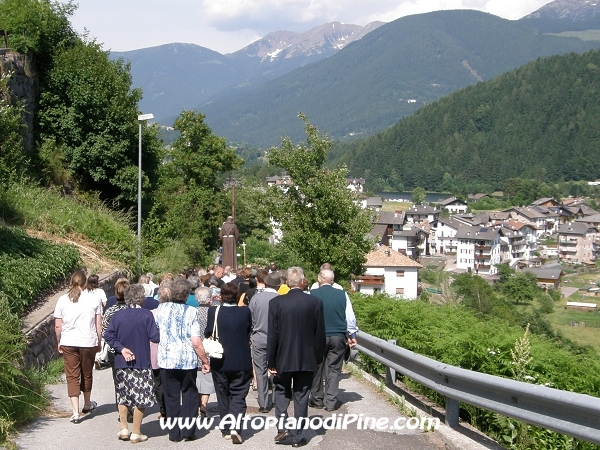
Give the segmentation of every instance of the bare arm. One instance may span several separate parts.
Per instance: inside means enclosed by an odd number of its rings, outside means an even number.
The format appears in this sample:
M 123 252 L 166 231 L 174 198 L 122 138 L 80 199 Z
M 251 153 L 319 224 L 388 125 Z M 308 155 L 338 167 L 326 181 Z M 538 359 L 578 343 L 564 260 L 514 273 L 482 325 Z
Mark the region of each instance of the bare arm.
M 210 368 L 208 360 L 203 346 L 202 341 L 199 336 L 191 336 L 191 342 L 195 352 L 198 357 L 202 363 L 202 373 L 206 373 L 210 372 Z
M 57 340 L 58 346 L 58 352 L 62 354 L 62 349 L 60 344 L 62 329 L 63 322 L 62 318 L 55 318 L 55 332 Z
M 97 343 L 98 350 L 96 351 L 100 352 L 102 348 L 102 332 L 101 334 L 102 326 L 102 315 L 100 314 L 96 314 L 95 319 L 96 330 L 98 339 L 98 345 Z

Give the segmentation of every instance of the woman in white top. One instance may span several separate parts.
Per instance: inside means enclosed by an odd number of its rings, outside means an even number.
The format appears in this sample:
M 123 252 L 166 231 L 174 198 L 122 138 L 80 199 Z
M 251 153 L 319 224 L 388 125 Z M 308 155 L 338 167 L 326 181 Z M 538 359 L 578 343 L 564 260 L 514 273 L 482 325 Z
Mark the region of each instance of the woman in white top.
M 100 302 L 102 307 L 104 308 L 107 302 L 107 297 L 105 291 L 99 287 L 99 276 L 95 274 L 92 274 L 87 277 L 86 285 L 84 291 L 83 290 L 84 295 L 92 297 L 96 301 Z
M 84 406 L 81 412 L 85 414 L 96 408 L 96 403 L 90 400 L 92 385 L 92 378 L 95 354 L 100 350 L 102 317 L 102 305 L 94 295 L 83 295 L 83 290 L 86 284 L 86 274 L 82 271 L 77 271 L 72 275 L 69 292 L 58 299 L 54 312 L 55 324 L 55 329 L 58 345 L 58 351 L 63 355 L 68 392 L 72 407 L 72 414 L 70 421 L 78 424 L 80 420 L 79 401 L 80 392 L 83 392 L 84 400 Z

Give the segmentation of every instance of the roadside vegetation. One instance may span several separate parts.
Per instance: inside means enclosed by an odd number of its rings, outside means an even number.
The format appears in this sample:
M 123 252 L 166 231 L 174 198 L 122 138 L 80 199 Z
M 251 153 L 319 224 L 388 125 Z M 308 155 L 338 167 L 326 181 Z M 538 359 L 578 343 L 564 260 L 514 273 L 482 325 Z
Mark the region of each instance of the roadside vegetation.
M 535 384 L 542 384 L 559 389 L 600 396 L 600 361 L 596 352 L 561 339 L 543 334 L 532 334 L 527 326 L 512 325 L 506 320 L 498 317 L 482 316 L 473 309 L 461 304 L 434 305 L 423 301 L 403 302 L 381 295 L 370 297 L 352 293 L 352 300 L 361 330 L 384 339 L 395 339 L 398 345 L 436 360 L 466 369 L 519 380 Z M 514 449 L 597 449 L 595 445 L 583 442 L 466 405 L 461 404 L 461 417 L 480 429 L 507 448 Z M 439 404 L 444 406 L 444 398 L 404 377 L 400 377 L 402 381 Z M 368 371 L 382 373 L 384 367 L 369 358 L 361 358 Z M 519 352 L 524 352 L 523 342 L 530 347 L 527 362 L 519 365 Z

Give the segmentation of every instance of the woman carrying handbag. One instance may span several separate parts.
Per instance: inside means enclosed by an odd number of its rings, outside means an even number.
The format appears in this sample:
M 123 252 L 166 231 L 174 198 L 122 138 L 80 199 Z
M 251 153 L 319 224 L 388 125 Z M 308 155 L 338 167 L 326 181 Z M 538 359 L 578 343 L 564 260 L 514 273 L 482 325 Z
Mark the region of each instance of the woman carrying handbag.
M 218 307 L 210 307 L 208 314 L 208 319 L 205 334 L 206 339 L 216 333 L 223 348 L 223 358 L 211 358 L 211 369 L 216 392 L 219 414 L 222 421 L 228 414 L 232 414 L 236 419 L 240 415 L 245 415 L 247 408 L 246 399 L 253 376 L 250 346 L 250 335 L 252 328 L 252 320 L 249 308 L 238 308 L 239 291 L 237 285 L 227 282 L 221 289 L 222 306 Z M 239 444 L 243 442 L 240 429 L 235 429 L 228 425 L 223 424 L 220 428 L 225 439 L 231 439 L 233 443 Z

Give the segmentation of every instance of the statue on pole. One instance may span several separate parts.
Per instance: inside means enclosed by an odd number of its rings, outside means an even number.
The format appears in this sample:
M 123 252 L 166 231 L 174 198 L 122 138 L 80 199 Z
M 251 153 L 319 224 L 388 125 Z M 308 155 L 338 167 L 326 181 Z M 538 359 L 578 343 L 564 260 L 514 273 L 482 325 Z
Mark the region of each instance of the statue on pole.
M 223 224 L 218 237 L 222 240 L 222 267 L 231 266 L 232 270 L 237 270 L 237 243 L 239 234 L 237 226 L 235 224 L 232 216 L 228 216 L 226 220 Z

